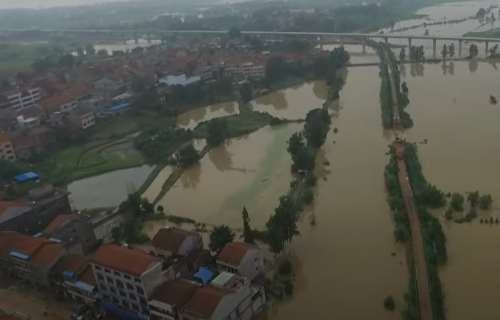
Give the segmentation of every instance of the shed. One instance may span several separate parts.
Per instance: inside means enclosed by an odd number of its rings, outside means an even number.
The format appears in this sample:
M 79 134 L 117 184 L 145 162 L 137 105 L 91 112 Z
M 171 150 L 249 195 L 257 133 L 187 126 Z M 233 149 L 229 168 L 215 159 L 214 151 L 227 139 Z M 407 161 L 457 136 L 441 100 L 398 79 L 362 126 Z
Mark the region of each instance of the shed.
M 39 178 L 39 177 L 36 173 L 32 172 L 28 172 L 15 176 L 14 178 L 17 182 L 21 183 L 32 180 L 38 180 Z

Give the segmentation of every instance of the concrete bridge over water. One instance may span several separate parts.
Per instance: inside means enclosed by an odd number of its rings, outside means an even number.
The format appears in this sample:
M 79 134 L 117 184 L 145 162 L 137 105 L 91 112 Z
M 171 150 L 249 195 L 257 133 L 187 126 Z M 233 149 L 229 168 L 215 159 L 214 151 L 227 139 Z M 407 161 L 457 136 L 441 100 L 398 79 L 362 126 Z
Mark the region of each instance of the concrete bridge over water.
M 341 33 L 319 32 L 294 32 L 272 31 L 241 31 L 242 34 L 249 35 L 278 36 L 292 36 L 313 37 L 320 38 L 320 45 L 325 37 L 333 37 L 339 39 L 340 44 L 344 44 L 345 39 L 354 40 L 358 40 L 363 47 L 363 53 L 368 39 L 377 39 L 382 40 L 388 43 L 389 39 L 400 39 L 407 40 L 409 48 L 412 44 L 412 39 L 433 41 L 433 54 L 436 55 L 437 45 L 437 41 L 457 41 L 459 56 L 462 56 L 462 43 L 467 42 L 485 43 L 486 54 L 489 48 L 489 43 L 500 43 L 500 38 L 463 37 L 443 36 L 421 35 L 403 35 L 360 33 Z M 137 44 L 140 37 L 145 36 L 149 43 L 155 38 L 164 40 L 166 35 L 183 34 L 218 35 L 227 34 L 227 31 L 213 30 L 171 30 L 149 29 L 122 29 L 120 30 L 100 29 L 0 29 L 0 33 L 5 34 L 10 34 L 22 32 L 39 32 L 60 35 L 87 35 L 116 36 L 120 37 L 124 41 L 127 39 L 134 39 Z

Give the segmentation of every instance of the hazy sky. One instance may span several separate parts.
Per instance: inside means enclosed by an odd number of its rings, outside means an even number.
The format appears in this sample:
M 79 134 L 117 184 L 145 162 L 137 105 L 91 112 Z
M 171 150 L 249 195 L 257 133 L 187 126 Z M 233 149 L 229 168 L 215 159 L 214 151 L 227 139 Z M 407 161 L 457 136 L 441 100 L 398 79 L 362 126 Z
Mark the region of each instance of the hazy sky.
M 127 1 L 132 1 L 130 0 L 0 0 L 0 9 L 13 8 L 33 8 L 35 9 L 41 7 L 45 8 L 49 7 L 58 6 L 63 6 L 80 5 L 102 3 L 108 2 Z

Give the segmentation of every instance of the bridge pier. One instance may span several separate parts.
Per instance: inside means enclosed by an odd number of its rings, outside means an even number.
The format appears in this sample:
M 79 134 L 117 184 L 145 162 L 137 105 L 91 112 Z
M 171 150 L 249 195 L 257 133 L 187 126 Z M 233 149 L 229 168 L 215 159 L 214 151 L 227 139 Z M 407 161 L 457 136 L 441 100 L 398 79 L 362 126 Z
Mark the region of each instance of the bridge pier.
M 485 41 L 485 51 L 486 55 L 488 55 L 489 49 L 489 41 Z
M 437 45 L 436 47 L 437 39 L 435 38 L 431 39 L 433 40 L 433 59 L 436 59 L 436 53 L 437 47 L 436 49 Z
M 408 38 L 408 49 L 409 51 L 412 46 L 412 38 Z
M 137 33 L 134 33 L 134 38 L 135 44 L 138 44 L 139 42 L 139 37 Z
M 368 40 L 364 37 L 363 36 L 362 43 L 362 53 L 365 54 L 366 54 L 366 40 Z
M 386 37 L 384 38 L 385 44 L 388 44 L 388 37 Z
M 148 31 L 147 36 L 147 40 L 150 45 L 151 42 L 151 35 Z
M 123 44 L 127 43 L 126 42 L 126 35 L 123 31 L 123 33 L 121 33 L 121 39 Z
M 320 36 L 319 38 L 320 48 L 321 51 L 324 51 L 323 41 L 323 37 Z
M 344 45 L 344 37 L 340 37 L 340 43 L 343 48 Z
M 462 40 L 459 40 L 459 46 L 458 44 L 459 49 L 458 47 L 459 54 L 459 58 L 463 57 L 462 56 Z

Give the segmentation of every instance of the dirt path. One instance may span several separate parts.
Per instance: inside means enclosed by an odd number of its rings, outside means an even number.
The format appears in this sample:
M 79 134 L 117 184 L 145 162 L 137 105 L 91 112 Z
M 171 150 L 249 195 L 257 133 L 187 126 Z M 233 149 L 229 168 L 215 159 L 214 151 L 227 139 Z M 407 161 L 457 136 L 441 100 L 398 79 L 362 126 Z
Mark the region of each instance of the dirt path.
M 433 313 L 430 293 L 430 289 L 424 243 L 422 232 L 414 197 L 409 180 L 407 169 L 404 156 L 402 157 L 397 157 L 398 164 L 399 178 L 401 189 L 405 203 L 405 207 L 409 218 L 411 230 L 413 247 L 413 252 L 417 285 L 420 314 L 420 320 L 433 320 Z M 402 127 L 399 120 L 400 119 L 398 101 L 395 83 L 391 69 L 389 65 L 389 58 L 386 52 L 387 66 L 391 88 L 393 107 L 393 129 L 397 136 L 401 136 L 402 131 Z M 396 155 L 404 155 L 404 141 L 397 138 L 393 143 Z

